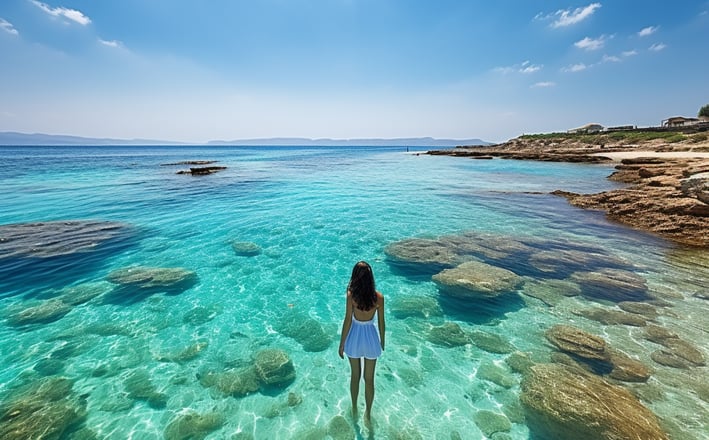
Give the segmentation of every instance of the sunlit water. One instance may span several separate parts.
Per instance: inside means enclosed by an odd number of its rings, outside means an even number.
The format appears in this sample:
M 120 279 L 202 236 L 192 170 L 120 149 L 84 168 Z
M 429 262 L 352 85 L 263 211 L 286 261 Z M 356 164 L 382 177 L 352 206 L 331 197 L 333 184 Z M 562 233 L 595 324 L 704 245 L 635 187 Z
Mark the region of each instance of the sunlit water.
M 490 353 L 473 344 L 451 347 L 430 341 L 430 328 L 451 321 L 467 332 L 481 330 L 498 335 L 537 361 L 548 361 L 552 349 L 543 332 L 557 323 L 570 324 L 604 337 L 608 343 L 651 367 L 654 372 L 647 384 L 626 384 L 676 438 L 708 438 L 707 368 L 678 369 L 655 364 L 649 356 L 658 346 L 642 338 L 643 328 L 601 324 L 573 313 L 599 304 L 579 296 L 561 298 L 553 307 L 520 291 L 509 304 L 482 312 L 446 301 L 430 276 L 400 269 L 384 255 L 386 245 L 410 237 L 439 237 L 473 231 L 517 239 L 564 240 L 601 247 L 614 257 L 632 261 L 654 296 L 668 303 L 657 322 L 698 347 L 707 358 L 708 305 L 697 294 L 705 289 L 709 273 L 705 252 L 682 248 L 607 221 L 602 213 L 577 209 L 547 192 L 558 189 L 588 194 L 617 187 L 605 178 L 613 168 L 604 166 L 433 157 L 395 148 L 22 147 L 0 148 L 0 224 L 81 219 L 129 223 L 130 237 L 50 261 L 0 257 L 0 399 L 18 386 L 57 376 L 72 379 L 72 397 L 85 403 L 87 413 L 81 424 L 68 429 L 102 438 L 158 439 L 169 435 L 171 422 L 188 413 L 210 414 L 217 422 L 203 432 L 207 439 L 257 438 L 347 438 L 348 428 L 339 425 L 342 416 L 358 437 L 429 439 L 469 438 L 524 439 L 531 437 L 518 400 L 521 376 L 506 367 L 507 354 Z M 387 349 L 378 363 L 373 427 L 350 417 L 349 365 L 337 355 L 346 284 L 353 264 L 361 259 L 372 263 L 378 288 L 387 298 Z M 285 387 L 263 387 L 246 395 L 226 395 L 199 378 L 248 365 L 255 353 L 267 348 L 283 349 L 291 358 L 297 377 Z M 106 278 L 112 271 L 135 266 L 184 268 L 197 274 L 183 289 L 120 289 Z M 102 294 L 47 322 L 12 325 L 13 313 L 52 299 L 68 287 L 91 283 Z M 426 318 L 395 313 L 397 302 L 410 297 L 427 298 L 440 305 L 443 315 Z M 308 347 L 283 328 L 309 318 L 325 329 L 317 348 Z M 188 160 L 216 160 L 228 169 L 209 176 L 176 175 L 185 166 L 163 165 Z M 473 416 L 482 409 L 501 414 L 510 421 L 510 428 L 487 436 Z M 233 242 L 255 243 L 261 251 L 252 255 L 235 253 Z M 497 381 L 477 372 L 493 365 L 505 375 Z M 140 381 L 156 399 L 135 390 L 136 376 Z

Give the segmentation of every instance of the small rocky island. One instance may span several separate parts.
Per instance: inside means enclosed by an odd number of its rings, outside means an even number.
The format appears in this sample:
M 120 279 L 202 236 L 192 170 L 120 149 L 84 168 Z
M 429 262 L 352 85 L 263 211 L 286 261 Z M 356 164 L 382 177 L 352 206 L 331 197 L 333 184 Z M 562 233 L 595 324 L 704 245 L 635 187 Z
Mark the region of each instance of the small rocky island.
M 567 198 L 571 204 L 582 208 L 604 210 L 610 219 L 646 231 L 654 233 L 679 244 L 704 248 L 709 247 L 709 155 L 709 132 L 687 133 L 673 131 L 630 130 L 589 134 L 577 133 L 560 133 L 525 135 L 493 146 L 466 146 L 445 150 L 428 151 L 432 155 L 447 155 L 477 159 L 488 159 L 494 157 L 509 159 L 591 163 L 610 163 L 619 162 L 614 173 L 609 176 L 611 180 L 626 183 L 627 187 L 595 194 L 579 194 L 557 190 L 552 193 Z
M 206 175 L 213 174 L 219 171 L 227 169 L 227 167 L 223 166 L 201 166 L 197 167 L 191 167 L 187 170 L 180 170 L 175 173 L 181 175 L 183 174 L 200 175 Z M 161 166 L 169 166 L 192 165 L 210 165 L 218 162 L 217 161 L 211 160 L 192 160 L 190 161 L 182 161 L 173 163 L 161 164 Z

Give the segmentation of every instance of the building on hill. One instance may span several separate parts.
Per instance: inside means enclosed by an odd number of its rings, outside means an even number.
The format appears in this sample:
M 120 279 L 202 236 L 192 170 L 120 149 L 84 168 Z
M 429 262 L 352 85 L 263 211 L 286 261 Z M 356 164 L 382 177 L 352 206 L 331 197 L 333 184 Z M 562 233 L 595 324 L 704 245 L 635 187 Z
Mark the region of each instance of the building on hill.
M 574 134 L 582 134 L 597 133 L 603 131 L 604 127 L 602 125 L 595 123 L 590 123 L 580 127 L 568 130 L 567 133 Z
M 703 122 L 708 122 L 704 118 L 700 119 L 701 118 L 688 118 L 680 116 L 671 117 L 662 121 L 662 127 L 684 127 L 699 124 Z

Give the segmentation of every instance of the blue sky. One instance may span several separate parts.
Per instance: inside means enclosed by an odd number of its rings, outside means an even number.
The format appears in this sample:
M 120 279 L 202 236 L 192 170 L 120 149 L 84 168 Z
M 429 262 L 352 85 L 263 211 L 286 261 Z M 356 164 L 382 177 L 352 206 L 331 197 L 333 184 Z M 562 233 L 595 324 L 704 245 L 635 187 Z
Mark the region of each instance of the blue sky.
M 209 140 L 278 137 L 342 138 L 395 137 L 481 138 L 499 142 L 521 134 L 564 130 L 591 122 L 607 125 L 655 125 L 671 115 L 694 116 L 709 99 L 709 1 L 574 1 L 356 0 L 133 0 L 111 1 L 81 0 L 1 0 L 0 5 L 0 131 L 37 132 L 95 137 L 140 138 L 202 142 Z

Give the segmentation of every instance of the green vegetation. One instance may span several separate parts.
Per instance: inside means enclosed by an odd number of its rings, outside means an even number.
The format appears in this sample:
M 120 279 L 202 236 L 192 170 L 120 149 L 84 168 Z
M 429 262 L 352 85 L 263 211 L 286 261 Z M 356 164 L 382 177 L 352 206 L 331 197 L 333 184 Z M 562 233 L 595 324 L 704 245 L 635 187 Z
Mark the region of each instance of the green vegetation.
M 698 113 L 698 117 L 709 117 L 709 104 L 706 105 L 702 107 L 701 108 Z
M 690 136 L 690 142 L 695 143 L 700 143 L 708 140 L 709 139 L 709 135 L 704 133 L 701 133 Z
M 620 131 L 604 132 L 592 134 L 574 133 L 549 133 L 522 135 L 519 139 L 528 140 L 543 140 L 547 144 L 553 141 L 559 142 L 567 140 L 572 140 L 587 144 L 601 144 L 610 142 L 617 143 L 640 143 L 657 139 L 661 139 L 667 142 L 672 143 L 683 141 L 687 139 L 687 135 L 673 131 L 650 131 L 634 130 L 632 131 Z

